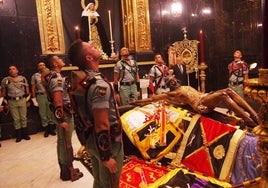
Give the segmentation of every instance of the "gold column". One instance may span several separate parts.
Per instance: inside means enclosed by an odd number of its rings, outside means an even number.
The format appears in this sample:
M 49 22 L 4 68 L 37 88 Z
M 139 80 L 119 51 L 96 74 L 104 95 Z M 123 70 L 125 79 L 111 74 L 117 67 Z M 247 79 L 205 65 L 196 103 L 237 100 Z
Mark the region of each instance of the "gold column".
M 60 0 L 36 0 L 36 3 L 38 18 L 40 37 L 42 52 L 42 54 L 64 54 L 65 52 L 64 35 L 63 31 L 62 20 L 61 9 Z
M 264 188 L 268 187 L 268 69 L 259 69 L 259 78 L 255 78 L 249 79 L 247 83 L 248 87 L 246 87 L 244 91 L 246 95 L 247 96 L 248 96 L 256 101 L 260 102 L 261 106 L 259 112 L 259 116 L 261 120 L 260 125 L 259 125 L 253 129 L 253 131 L 258 138 L 258 143 L 257 148 L 262 158 L 262 174 L 260 183 L 259 187 Z
M 124 42 L 124 46 L 128 47 L 130 51 L 143 52 L 148 52 L 152 51 L 151 42 L 150 22 L 149 15 L 149 5 L 148 0 L 135 0 L 131 1 L 127 0 L 122 0 L 122 16 L 123 22 Z

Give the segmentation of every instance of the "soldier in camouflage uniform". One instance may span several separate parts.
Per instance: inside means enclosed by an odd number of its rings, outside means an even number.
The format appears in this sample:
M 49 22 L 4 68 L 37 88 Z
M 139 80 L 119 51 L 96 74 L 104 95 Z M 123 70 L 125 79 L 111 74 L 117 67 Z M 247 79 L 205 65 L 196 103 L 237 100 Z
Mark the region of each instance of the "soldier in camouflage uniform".
M 27 80 L 24 76 L 20 75 L 18 70 L 16 66 L 12 65 L 10 66 L 9 67 L 9 76 L 6 77 L 2 79 L 1 85 L 2 95 L 7 99 L 9 108 L 14 122 L 15 131 L 16 135 L 16 142 L 20 142 L 22 140 L 20 139 L 30 140 L 30 138 L 27 131 L 27 101 L 30 97 L 28 81 Z
M 238 50 L 236 50 L 233 55 L 234 56 L 234 60 L 228 65 L 229 75 L 229 82 L 228 86 L 236 92 L 242 97 L 244 98 L 244 81 L 247 81 L 248 77 L 248 70 L 249 72 L 248 66 L 246 62 L 242 60 L 242 52 Z
M 61 69 L 65 64 L 58 56 L 54 55 L 48 55 L 47 60 L 48 67 L 52 70 L 48 74 L 44 76 L 45 81 L 49 99 L 51 103 L 51 108 L 54 115 L 55 122 L 57 122 L 56 131 L 57 129 L 57 151 L 58 161 L 60 168 L 60 178 L 64 181 L 70 180 L 73 181 L 77 180 L 84 175 L 78 169 L 73 167 L 73 155 L 72 138 L 72 134 L 74 129 L 74 125 L 73 112 L 72 114 L 70 99 L 67 91 L 68 89 L 68 84 L 66 81 L 66 77 L 61 76 Z
M 31 78 L 31 84 L 32 98 L 33 102 L 35 99 L 39 109 L 39 113 L 41 120 L 42 125 L 44 128 L 44 137 L 48 137 L 50 133 L 50 135 L 56 135 L 54 128 L 54 123 L 52 119 L 52 113 L 49 107 L 50 102 L 49 104 L 48 98 L 46 92 L 46 90 L 43 85 L 41 80 L 41 73 L 45 71 L 47 69 L 45 63 L 41 61 L 42 62 L 39 62 L 37 67 L 38 71 L 39 72 L 34 73 Z
M 80 82 L 79 80 L 79 85 L 72 80 L 71 84 L 73 87 L 70 93 L 72 97 L 71 101 L 75 103 L 75 107 L 76 113 L 79 117 L 80 123 L 87 129 L 86 142 L 86 149 L 90 156 L 92 163 L 94 182 L 93 187 L 98 188 L 119 187 L 119 181 L 124 157 L 122 139 L 122 128 L 119 114 L 113 90 L 111 84 L 103 78 L 99 71 L 99 62 L 101 55 L 100 53 L 93 44 L 84 42 L 78 40 L 69 48 L 69 57 L 72 63 L 80 68 L 83 75 Z M 75 87 L 84 88 L 80 93 L 76 91 Z

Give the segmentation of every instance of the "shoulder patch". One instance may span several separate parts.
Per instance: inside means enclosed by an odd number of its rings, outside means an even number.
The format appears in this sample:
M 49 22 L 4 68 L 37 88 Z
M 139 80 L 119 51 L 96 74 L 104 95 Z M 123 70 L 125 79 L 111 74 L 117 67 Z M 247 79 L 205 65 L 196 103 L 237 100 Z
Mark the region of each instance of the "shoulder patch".
M 107 87 L 103 87 L 99 86 L 98 88 L 98 92 L 99 96 L 103 96 L 102 97 L 106 95 L 107 91 Z

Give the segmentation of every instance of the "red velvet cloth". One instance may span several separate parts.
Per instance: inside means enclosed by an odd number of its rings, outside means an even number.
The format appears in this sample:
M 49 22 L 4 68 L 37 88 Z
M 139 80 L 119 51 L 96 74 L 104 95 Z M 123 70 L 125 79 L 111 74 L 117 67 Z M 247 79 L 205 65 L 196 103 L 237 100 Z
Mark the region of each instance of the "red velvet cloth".
M 125 187 L 132 188 L 143 187 L 148 184 L 150 184 L 154 182 L 158 179 L 165 175 L 168 171 L 167 167 L 163 166 L 159 166 L 154 164 L 148 164 L 143 160 L 135 158 L 133 158 L 123 166 L 122 172 L 120 180 L 120 184 L 119 187 L 122 188 L 127 188 Z

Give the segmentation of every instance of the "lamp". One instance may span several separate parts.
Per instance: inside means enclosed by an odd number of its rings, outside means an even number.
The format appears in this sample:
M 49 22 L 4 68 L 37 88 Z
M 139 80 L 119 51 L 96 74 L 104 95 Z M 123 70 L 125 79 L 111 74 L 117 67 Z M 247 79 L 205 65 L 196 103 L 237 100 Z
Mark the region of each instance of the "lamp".
M 177 1 L 174 1 L 171 5 L 171 13 L 174 17 L 178 17 L 181 16 L 182 12 L 182 3 Z

